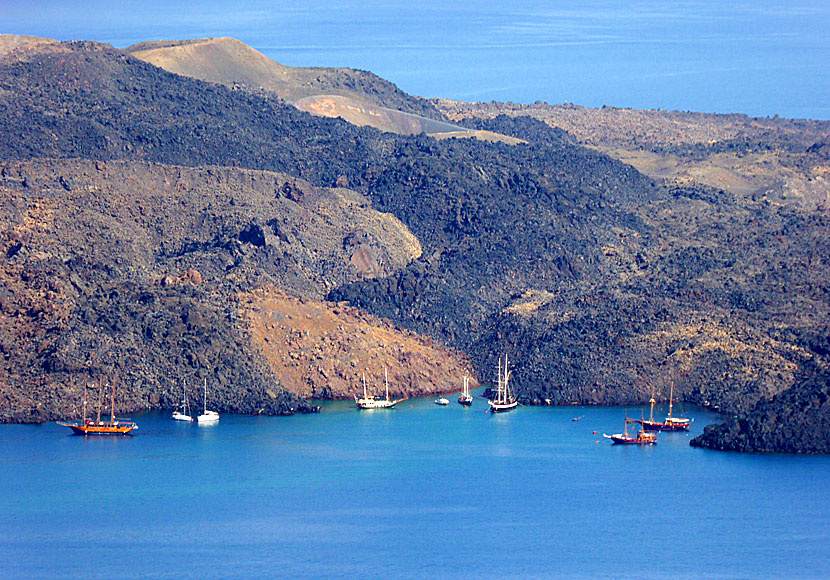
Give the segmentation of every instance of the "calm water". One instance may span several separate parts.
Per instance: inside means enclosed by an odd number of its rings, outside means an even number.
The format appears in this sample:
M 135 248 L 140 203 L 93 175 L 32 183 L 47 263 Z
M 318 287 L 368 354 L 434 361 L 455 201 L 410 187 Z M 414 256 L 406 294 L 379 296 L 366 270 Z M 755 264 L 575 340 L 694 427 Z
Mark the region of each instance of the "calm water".
M 385 0 L 319 0 L 303 3 L 285 0 L 179 0 L 126 0 L 114 3 L 109 0 L 0 2 L 0 32 L 40 35 L 62 40 L 85 39 L 107 42 L 119 47 L 146 40 L 233 36 L 283 64 L 295 66 L 343 66 L 373 71 L 413 94 L 470 101 L 569 102 L 595 107 L 605 104 L 617 106 L 830 119 L 830 4 L 825 0 L 754 0 L 750 2 L 713 2 L 709 0 L 622 1 L 517 0 L 509 3 L 486 0 L 421 0 L 417 3 Z
M 5 578 L 249 578 L 253 577 L 474 578 L 647 578 L 826 578 L 830 572 L 830 457 L 725 454 L 689 448 L 690 434 L 661 434 L 659 445 L 649 448 L 614 447 L 600 435 L 621 430 L 623 408 L 524 408 L 499 416 L 485 414 L 486 402 L 477 398 L 471 408 L 435 406 L 430 399 L 418 399 L 390 411 L 359 412 L 347 403 L 327 404 L 320 415 L 287 417 L 224 416 L 216 427 L 203 427 L 171 421 L 166 413 L 140 414 L 138 435 L 119 439 L 81 438 L 58 426 L 0 426 L 0 577 Z M 685 408 L 697 433 L 716 416 L 696 408 Z

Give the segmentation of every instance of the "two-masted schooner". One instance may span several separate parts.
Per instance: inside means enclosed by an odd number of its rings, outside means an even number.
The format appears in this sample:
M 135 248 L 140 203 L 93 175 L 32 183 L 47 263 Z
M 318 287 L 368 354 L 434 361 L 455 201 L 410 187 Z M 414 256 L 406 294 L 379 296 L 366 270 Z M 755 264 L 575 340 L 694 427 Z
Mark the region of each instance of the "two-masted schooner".
M 690 425 L 690 419 L 672 416 L 673 400 L 673 383 L 670 390 L 669 408 L 667 417 L 662 421 L 655 421 L 653 415 L 655 401 L 653 393 L 650 399 L 650 403 L 651 407 L 649 420 L 632 420 L 629 422 L 639 423 L 642 425 L 642 429 L 646 431 L 685 431 L 689 429 Z
M 387 371 L 385 369 L 385 399 L 377 398 L 373 395 L 368 394 L 366 385 L 365 372 L 363 375 L 363 398 L 357 396 L 359 395 L 354 395 L 356 406 L 360 409 L 384 409 L 393 407 L 403 399 L 392 400 L 389 396 L 388 377 Z
M 470 392 L 469 381 L 469 377 L 465 375 L 463 379 L 463 385 L 461 393 L 457 400 L 459 404 L 467 406 L 472 404 L 473 398 Z

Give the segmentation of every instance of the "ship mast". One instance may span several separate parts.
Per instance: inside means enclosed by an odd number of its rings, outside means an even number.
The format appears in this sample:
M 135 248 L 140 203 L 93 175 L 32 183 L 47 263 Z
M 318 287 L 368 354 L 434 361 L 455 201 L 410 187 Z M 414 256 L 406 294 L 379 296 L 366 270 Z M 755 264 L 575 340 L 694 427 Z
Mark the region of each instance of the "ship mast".
M 388 380 L 388 375 L 386 367 L 384 371 L 385 375 L 385 383 L 386 397 L 386 401 L 390 401 L 389 397 Z
M 88 382 L 87 377 L 84 377 L 84 391 L 82 405 L 82 424 L 85 425 L 86 423 L 87 399 L 87 388 Z
M 115 423 L 114 400 L 115 402 L 115 377 L 113 377 L 112 380 L 112 385 L 111 408 L 111 419 L 110 423 L 111 425 Z
M 672 416 L 673 394 L 673 382 L 672 380 L 670 391 L 670 401 L 669 405 L 668 416 L 667 418 L 671 418 Z
M 101 408 L 101 403 L 103 383 L 103 374 L 99 379 L 99 384 L 98 403 L 96 423 L 100 424 Z

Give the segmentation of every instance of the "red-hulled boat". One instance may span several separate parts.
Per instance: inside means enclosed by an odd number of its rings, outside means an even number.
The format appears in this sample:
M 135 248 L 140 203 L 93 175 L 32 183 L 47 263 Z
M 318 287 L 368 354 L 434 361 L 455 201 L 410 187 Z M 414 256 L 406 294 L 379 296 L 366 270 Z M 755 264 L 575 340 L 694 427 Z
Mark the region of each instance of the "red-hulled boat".
M 603 434 L 603 437 L 611 439 L 614 444 L 645 445 L 656 444 L 658 434 L 654 432 L 646 432 L 641 425 L 641 430 L 635 434 L 629 434 L 627 430 L 627 425 L 630 423 L 636 423 L 641 421 L 629 420 L 626 413 L 624 432 L 619 434 L 615 434 L 611 435 Z
M 651 408 L 649 421 L 642 420 L 632 420 L 632 422 L 640 423 L 643 430 L 652 432 L 657 431 L 687 431 L 690 426 L 690 420 L 686 418 L 682 418 L 672 417 L 673 397 L 673 383 L 670 392 L 669 410 L 667 416 L 663 422 L 655 421 L 653 417 L 653 410 L 655 402 L 653 393 L 650 400 Z

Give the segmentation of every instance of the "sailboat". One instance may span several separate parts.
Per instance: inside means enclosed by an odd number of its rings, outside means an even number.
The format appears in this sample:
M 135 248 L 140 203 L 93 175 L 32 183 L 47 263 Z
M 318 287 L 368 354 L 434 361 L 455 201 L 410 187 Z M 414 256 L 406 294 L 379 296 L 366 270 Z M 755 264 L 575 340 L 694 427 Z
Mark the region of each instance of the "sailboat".
M 203 413 L 197 417 L 196 421 L 199 423 L 213 423 L 218 422 L 220 417 L 218 412 L 212 410 L 208 410 L 206 404 L 206 394 L 207 390 L 206 381 L 206 377 L 204 380 L 204 402 Z
M 473 396 L 470 394 L 469 381 L 469 377 L 465 375 L 464 378 L 462 391 L 458 399 L 458 403 L 466 406 L 471 404 L 473 400 Z
M 625 444 L 644 445 L 657 443 L 657 433 L 651 432 L 647 432 L 642 426 L 643 421 L 629 420 L 626 411 L 624 432 L 620 434 L 615 434 L 611 435 L 603 434 L 603 437 L 611 439 L 614 444 Z M 630 423 L 637 423 L 641 423 L 641 430 L 635 434 L 629 434 L 626 426 Z
M 97 416 L 95 421 L 88 420 L 86 416 L 87 412 L 87 381 L 85 378 L 84 385 L 84 392 L 82 404 L 83 409 L 82 414 L 82 423 L 74 423 L 58 422 L 59 425 L 71 428 L 74 434 L 81 435 L 125 435 L 129 434 L 138 427 L 135 423 L 128 420 L 117 421 L 115 417 L 115 380 L 112 381 L 111 414 L 110 422 L 101 421 L 101 404 L 102 398 L 103 380 L 99 380 L 99 390 Z
M 391 408 L 404 399 L 391 400 L 389 396 L 388 379 L 388 374 L 385 368 L 385 389 L 386 395 L 385 399 L 380 399 L 368 394 L 366 385 L 365 372 L 363 375 L 363 397 L 359 399 L 358 395 L 354 395 L 356 406 L 360 409 L 376 409 Z
M 509 386 L 509 376 L 507 355 L 505 355 L 504 369 L 502 373 L 501 358 L 499 358 L 499 366 L 497 384 L 497 393 L 495 399 L 489 401 L 489 411 L 495 413 L 508 411 L 513 409 L 519 404 L 515 397 L 511 392 Z
M 633 420 L 632 422 L 641 423 L 642 427 L 645 431 L 684 431 L 689 429 L 690 425 L 690 420 L 686 418 L 672 417 L 673 399 L 673 383 L 672 383 L 670 392 L 669 409 L 668 414 L 663 422 L 655 421 L 653 415 L 653 409 L 656 402 L 652 393 L 650 400 L 651 407 L 649 420 Z
M 181 413 L 179 410 L 175 410 L 172 414 L 172 419 L 176 420 L 181 421 L 193 422 L 194 421 L 190 414 L 188 401 L 186 391 L 186 383 L 183 383 L 183 399 L 181 409 Z

